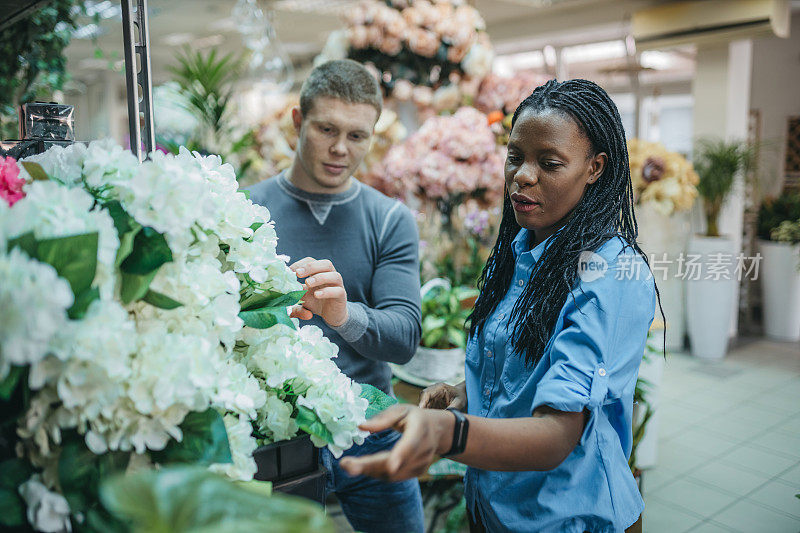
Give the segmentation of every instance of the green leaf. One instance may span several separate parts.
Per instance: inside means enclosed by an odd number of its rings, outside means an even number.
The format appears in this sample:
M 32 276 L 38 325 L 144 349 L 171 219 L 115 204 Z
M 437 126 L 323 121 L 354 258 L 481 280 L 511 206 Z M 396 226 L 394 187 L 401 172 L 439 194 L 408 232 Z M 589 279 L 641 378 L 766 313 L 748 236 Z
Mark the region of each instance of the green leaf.
M 115 266 L 119 267 L 124 260 L 128 257 L 133 250 L 135 237 L 142 228 L 122 207 L 118 201 L 113 201 L 108 203 L 103 206 L 107 209 L 113 220 L 117 231 L 120 243 L 116 256 L 115 262 Z
M 145 275 L 157 270 L 162 265 L 173 260 L 171 251 L 164 236 L 153 229 L 148 227 L 143 227 L 135 236 L 133 242 L 133 248 L 131 252 L 121 264 L 121 270 L 126 273 L 140 275 Z
M 294 329 L 294 324 L 288 315 L 285 307 L 264 307 L 256 309 L 241 311 L 238 316 L 244 321 L 245 325 L 251 327 L 259 329 L 267 329 L 277 324 L 284 324 Z
M 162 451 L 150 453 L 154 460 L 160 463 L 186 463 L 208 465 L 219 463 L 231 463 L 232 461 L 227 433 L 222 416 L 214 409 L 210 408 L 202 412 L 192 412 L 187 415 L 180 427 L 183 433 L 183 438 L 181 442 L 171 440 Z
M 13 248 L 18 247 L 26 253 L 29 257 L 34 258 L 36 257 L 37 244 L 33 231 L 25 233 L 7 241 L 7 250 L 10 252 Z
M 330 431 L 325 426 L 313 410 L 301 405 L 297 405 L 297 411 L 296 422 L 299 429 L 311 435 L 319 438 L 328 443 L 333 442 L 333 437 Z
M 100 502 L 115 516 L 129 524 L 132 531 L 166 532 L 223 533 L 234 531 L 272 531 L 282 533 L 301 533 L 308 532 L 333 533 L 334 529 L 321 506 L 303 499 L 277 494 L 267 497 L 264 493 L 231 481 L 202 467 L 192 466 L 171 466 L 156 470 L 144 470 L 128 475 L 118 475 L 104 481 L 100 490 Z
M 183 304 L 161 293 L 149 289 L 143 298 L 144 301 L 158 308 L 170 310 L 183 306 Z
M 29 479 L 33 472 L 31 466 L 24 460 L 17 458 L 0 462 L 0 524 L 9 527 L 19 527 L 27 524 L 26 511 L 26 506 L 24 501 L 18 493 L 18 486 Z
M 249 200 L 251 196 L 251 191 L 246 189 L 245 189 L 238 191 L 241 192 L 245 195 L 245 198 Z M 252 226 L 251 227 L 252 229 Z
M 131 302 L 136 301 L 144 297 L 148 291 L 150 284 L 158 271 L 153 271 L 144 275 L 129 274 L 125 272 L 121 272 L 121 288 L 120 297 L 123 303 L 127 304 Z
M 54 267 L 58 274 L 70 284 L 74 295 L 79 295 L 90 288 L 96 273 L 97 264 L 98 232 L 38 240 L 36 255 L 38 260 L 49 264 Z
M 49 180 L 49 176 L 47 174 L 39 163 L 31 162 L 24 162 L 19 162 L 34 180 Z
M 241 310 L 246 311 L 252 310 L 257 308 L 272 307 L 270 308 L 288 307 L 300 302 L 306 291 L 295 291 L 285 294 L 269 291 L 262 293 L 253 293 L 241 302 Z
M 398 403 L 397 399 L 385 393 L 379 389 L 369 384 L 361 384 L 362 391 L 360 396 L 368 400 L 369 404 L 366 413 L 366 418 L 369 419 L 392 405 Z
M 21 366 L 11 366 L 10 370 L 7 376 L 0 381 L 0 400 L 8 401 L 11 397 L 18 384 L 25 373 L 25 368 Z
M 83 318 L 87 310 L 91 303 L 100 298 L 99 289 L 96 287 L 91 287 L 76 296 L 73 305 L 69 308 L 68 313 L 69 318 L 75 320 Z

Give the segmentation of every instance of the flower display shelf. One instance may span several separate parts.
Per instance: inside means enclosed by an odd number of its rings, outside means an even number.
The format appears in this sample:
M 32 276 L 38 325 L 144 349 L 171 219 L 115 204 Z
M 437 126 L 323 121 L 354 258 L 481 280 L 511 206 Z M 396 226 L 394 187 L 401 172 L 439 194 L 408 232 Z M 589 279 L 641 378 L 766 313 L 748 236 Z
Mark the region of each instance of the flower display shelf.
M 319 463 L 319 449 L 312 444 L 309 435 L 258 447 L 252 454 L 258 469 L 253 479 L 272 482 L 275 491 L 307 498 L 324 504 L 324 487 L 326 470 Z

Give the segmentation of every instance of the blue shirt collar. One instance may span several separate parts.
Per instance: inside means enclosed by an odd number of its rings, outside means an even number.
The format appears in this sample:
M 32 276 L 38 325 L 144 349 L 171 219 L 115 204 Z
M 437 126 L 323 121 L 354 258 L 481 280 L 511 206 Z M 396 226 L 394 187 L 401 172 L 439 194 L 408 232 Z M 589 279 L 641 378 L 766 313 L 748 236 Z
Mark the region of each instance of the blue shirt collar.
M 521 255 L 529 253 L 534 263 L 540 259 L 545 249 L 549 244 L 553 236 L 559 232 L 555 233 L 536 246 L 532 248 L 530 244 L 531 240 L 531 232 L 523 227 L 513 241 L 512 246 L 515 260 L 519 259 Z

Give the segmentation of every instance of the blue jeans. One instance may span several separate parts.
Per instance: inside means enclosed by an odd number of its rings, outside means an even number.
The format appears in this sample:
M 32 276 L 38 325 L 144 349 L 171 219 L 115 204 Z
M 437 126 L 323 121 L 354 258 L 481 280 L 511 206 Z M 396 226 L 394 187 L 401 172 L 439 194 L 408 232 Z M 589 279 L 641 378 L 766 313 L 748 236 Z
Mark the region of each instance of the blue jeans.
M 339 467 L 339 461 L 324 447 L 320 455 L 321 464 L 327 469 L 326 494 L 335 493 L 348 520 L 356 531 L 367 533 L 424 533 L 423 508 L 419 484 L 416 479 L 389 483 L 365 476 L 350 476 Z M 393 430 L 385 430 L 369 436 L 362 445 L 353 447 L 344 452 L 343 456 L 357 456 L 371 454 L 391 449 L 400 437 L 400 433 Z

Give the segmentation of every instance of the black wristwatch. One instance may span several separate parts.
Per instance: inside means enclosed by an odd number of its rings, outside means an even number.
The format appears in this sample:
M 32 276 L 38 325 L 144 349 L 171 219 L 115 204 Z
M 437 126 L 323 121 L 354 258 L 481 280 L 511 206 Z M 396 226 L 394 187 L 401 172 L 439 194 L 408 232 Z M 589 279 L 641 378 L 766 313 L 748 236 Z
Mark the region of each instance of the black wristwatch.
M 455 417 L 455 421 L 452 445 L 449 451 L 442 455 L 442 457 L 457 455 L 463 453 L 466 447 L 469 423 L 464 413 L 454 408 L 447 408 Z

